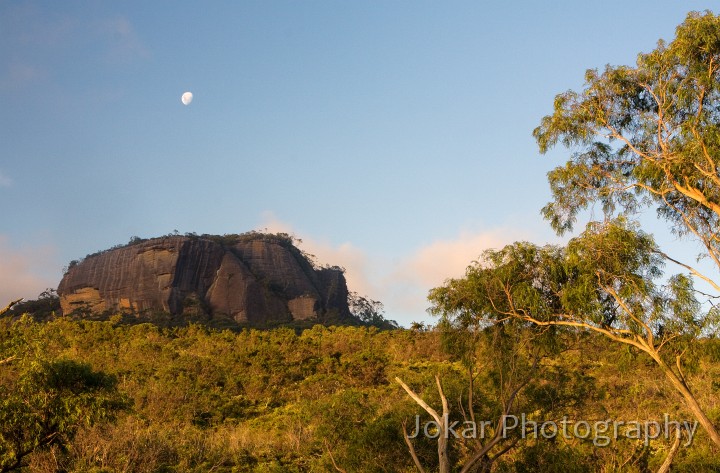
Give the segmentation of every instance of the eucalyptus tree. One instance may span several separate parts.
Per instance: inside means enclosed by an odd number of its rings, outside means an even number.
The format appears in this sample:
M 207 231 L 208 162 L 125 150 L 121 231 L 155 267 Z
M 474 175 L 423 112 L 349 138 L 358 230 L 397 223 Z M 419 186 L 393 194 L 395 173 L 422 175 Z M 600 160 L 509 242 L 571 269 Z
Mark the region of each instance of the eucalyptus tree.
M 664 259 L 659 253 L 652 237 L 622 219 L 599 223 L 591 223 L 581 235 L 571 240 L 567 246 L 540 246 L 525 242 L 518 242 L 498 250 L 487 250 L 481 259 L 468 267 L 464 278 L 448 280 L 445 285 L 432 290 L 430 296 L 434 312 L 453 320 L 481 320 L 487 323 L 505 323 L 510 320 L 521 321 L 530 326 L 562 327 L 593 332 L 646 353 L 660 368 L 671 384 L 683 397 L 688 407 L 716 444 L 720 441 L 717 430 L 696 399 L 685 378 L 679 356 L 673 362 L 668 360 L 669 349 L 686 346 L 715 324 L 717 317 L 715 312 L 703 315 L 690 278 L 682 273 L 663 278 Z
M 569 91 L 556 96 L 553 114 L 544 117 L 533 133 L 543 154 L 559 143 L 572 151 L 569 161 L 551 172 L 549 178 L 553 199 L 542 211 L 559 234 L 571 230 L 580 211 L 598 202 L 607 218 L 620 213 L 631 216 L 647 208 L 653 208 L 675 234 L 698 242 L 702 250 L 697 259 L 709 260 L 710 271 L 690 261 L 685 261 L 655 246 L 647 248 L 647 255 L 671 261 L 706 283 L 717 293 L 710 294 L 711 300 L 720 296 L 720 281 L 717 276 L 720 265 L 720 74 L 720 18 L 707 10 L 705 13 L 690 12 L 685 21 L 677 27 L 675 37 L 669 44 L 661 41 L 652 52 L 638 55 L 636 66 L 607 66 L 604 71 L 587 70 L 585 86 L 581 92 Z M 692 296 L 687 290 L 664 303 L 683 308 L 665 323 L 651 328 L 667 330 L 668 326 L 693 319 L 696 327 L 704 327 L 705 333 L 717 333 L 715 307 L 705 312 L 689 302 Z M 658 355 L 654 349 L 646 350 L 661 367 L 716 444 L 720 446 L 720 434 L 699 408 L 684 380 L 679 357 L 674 370 Z M 690 282 L 676 276 L 670 283 L 691 288 Z M 628 307 L 627 313 L 637 313 Z M 697 328 L 692 333 L 699 335 Z
M 720 170 L 720 18 L 709 12 L 702 14 L 693 11 L 677 29 L 675 39 L 668 44 L 661 41 L 652 52 L 638 55 L 636 66 L 607 66 L 604 71 L 590 70 L 586 72 L 584 89 L 580 92 L 568 91 L 555 97 L 553 113 L 545 117 L 533 132 L 542 154 L 559 143 L 572 151 L 570 161 L 548 173 L 553 199 L 542 211 L 559 234 L 571 230 L 579 212 L 598 202 L 607 216 L 620 212 L 630 216 L 648 207 L 654 208 L 675 234 L 691 237 L 702 245 L 703 254 L 720 270 Z M 720 284 L 716 277 L 687 262 L 662 254 L 667 259 L 679 264 L 720 292 Z

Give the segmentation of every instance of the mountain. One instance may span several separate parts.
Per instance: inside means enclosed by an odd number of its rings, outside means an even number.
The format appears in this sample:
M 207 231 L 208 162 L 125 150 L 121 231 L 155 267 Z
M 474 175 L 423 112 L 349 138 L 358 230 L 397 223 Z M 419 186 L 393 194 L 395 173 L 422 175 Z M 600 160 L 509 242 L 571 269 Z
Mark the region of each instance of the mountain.
M 207 235 L 167 236 L 145 240 L 134 237 L 129 244 L 100 252 L 71 263 L 57 289 L 63 314 L 83 311 L 92 314 L 123 312 L 142 314 L 168 313 L 176 317 L 189 315 L 231 319 L 240 324 L 258 324 L 312 320 L 353 321 L 348 305 L 348 290 L 342 267 L 317 267 L 308 256 L 295 246 L 293 238 L 285 234 L 251 233 L 219 236 Z

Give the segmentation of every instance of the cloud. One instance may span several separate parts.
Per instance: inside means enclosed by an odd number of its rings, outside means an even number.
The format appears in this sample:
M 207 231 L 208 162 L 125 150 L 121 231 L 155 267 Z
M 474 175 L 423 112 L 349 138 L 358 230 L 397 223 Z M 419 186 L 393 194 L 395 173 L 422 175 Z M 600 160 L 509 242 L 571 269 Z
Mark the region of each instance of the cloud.
M 14 90 L 28 85 L 33 82 L 41 79 L 44 75 L 43 71 L 38 67 L 20 62 L 9 63 L 4 70 L 0 71 L 0 89 L 7 90 Z
M 345 268 L 345 276 L 350 290 L 372 298 L 374 293 L 379 292 L 378 288 L 373 285 L 369 276 L 369 263 L 367 255 L 360 249 L 349 242 L 345 242 L 338 245 L 334 245 L 328 241 L 299 236 L 302 241 L 298 246 L 304 251 L 316 257 L 318 263 L 322 265 L 328 264 Z M 286 233 L 295 236 L 295 232 L 292 226 L 279 220 L 270 212 L 265 212 L 262 217 L 261 228 L 265 231 L 273 233 Z
M 478 259 L 486 249 L 501 247 L 522 237 L 517 230 L 510 229 L 490 229 L 492 230 L 475 232 L 463 231 L 454 239 L 439 240 L 419 248 L 407 259 L 402 263 L 393 276 L 399 280 L 410 281 L 420 285 L 439 285 L 449 278 L 455 278 L 463 276 L 468 265 L 473 261 Z
M 7 56 L 0 66 L 0 90 L 15 90 L 56 75 L 60 67 L 72 66 L 76 61 L 75 53 L 80 50 L 85 51 L 85 59 L 91 63 L 104 62 L 112 66 L 122 66 L 150 57 L 149 50 L 140 37 L 129 18 L 122 15 L 109 16 L 89 14 L 89 19 L 62 12 L 51 12 L 31 3 L 11 4 L 5 5 L 0 2 L 0 44 L 10 45 Z
M 13 184 L 12 180 L 0 171 L 0 187 L 9 187 Z
M 28 2 L 12 4 L 8 2 L 4 5 L 0 17 L 0 38 L 6 41 L 10 41 L 21 48 L 28 46 L 39 47 L 54 47 L 67 42 L 71 39 L 73 34 L 82 24 L 79 20 L 65 13 L 54 13 Z
M 0 235 L 0 294 L 0 307 L 4 307 L 10 302 L 19 298 L 34 299 L 44 290 L 49 287 L 56 287 L 58 282 L 47 275 L 47 271 L 55 267 L 55 249 L 50 245 L 35 247 L 17 247 L 11 244 L 8 236 Z
M 108 47 L 106 55 L 107 60 L 111 63 L 129 63 L 139 58 L 143 59 L 150 56 L 149 50 L 141 40 L 131 22 L 124 15 L 108 19 L 99 21 L 98 20 L 97 27 L 98 34 L 104 36 L 108 43 Z
M 399 312 L 411 314 L 424 314 L 428 306 L 427 295 L 432 288 L 442 285 L 447 279 L 463 277 L 466 269 L 472 262 L 478 259 L 485 250 L 500 247 L 527 236 L 516 229 L 508 228 L 496 228 L 488 230 L 461 231 L 456 238 L 438 240 L 418 248 L 409 255 L 401 259 L 398 265 L 385 277 L 383 286 L 388 288 L 386 306 L 391 307 Z
M 484 250 L 502 247 L 514 241 L 532 237 L 527 232 L 512 228 L 495 228 L 486 230 L 460 231 L 457 237 L 435 241 L 417 248 L 406 255 L 401 255 L 394 259 L 395 263 L 388 265 L 388 258 L 383 255 L 372 255 L 349 242 L 335 244 L 303 235 L 299 246 L 305 251 L 315 255 L 321 264 L 344 266 L 349 289 L 372 299 L 380 300 L 384 304 L 387 317 L 396 320 L 402 325 L 409 325 L 412 321 L 429 320 L 426 311 L 428 307 L 427 297 L 429 290 L 443 284 L 446 279 L 462 277 L 468 265 L 479 258 Z M 266 212 L 262 219 L 262 231 L 287 233 L 294 235 L 293 226 L 279 220 L 271 212 Z

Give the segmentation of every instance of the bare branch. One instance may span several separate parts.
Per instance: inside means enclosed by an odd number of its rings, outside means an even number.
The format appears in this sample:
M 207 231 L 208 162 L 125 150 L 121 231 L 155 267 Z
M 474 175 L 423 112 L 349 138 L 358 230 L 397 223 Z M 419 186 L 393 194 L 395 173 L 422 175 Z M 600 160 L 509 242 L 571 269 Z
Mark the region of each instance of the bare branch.
M 327 439 L 324 439 L 324 442 L 326 450 L 330 457 L 333 465 L 336 470 L 341 473 L 348 473 L 343 469 L 338 466 L 330 449 L 328 444 Z
M 0 360 L 0 365 L 11 362 L 12 361 L 18 356 L 14 355 L 2 360 Z
M 405 419 L 402 424 L 403 432 L 404 439 L 409 449 L 412 458 L 417 468 L 420 473 L 426 473 L 420 462 L 413 445 L 408 435 L 406 427 L 407 423 Z
M 670 467 L 679 449 L 681 440 L 681 429 L 677 427 L 676 432 L 676 437 L 669 451 L 665 460 L 661 466 L 656 473 L 666 473 L 670 471 Z
M 496 445 L 504 438 L 502 426 L 504 425 L 504 419 L 509 415 L 517 395 L 530 381 L 534 375 L 534 371 L 540 359 L 536 358 L 528 376 L 513 390 L 508 399 L 504 404 L 503 409 L 503 413 L 498 420 L 495 433 L 492 439 L 481 449 L 474 454 L 464 465 L 460 473 L 469 473 L 483 457 Z M 502 452 L 495 456 L 493 460 L 495 459 L 507 450 L 503 450 Z
M 22 298 L 19 299 L 11 302 L 4 309 L 0 310 L 0 317 L 4 316 L 7 313 L 11 310 L 13 306 L 19 303 L 24 299 Z
M 701 273 L 694 268 L 671 257 L 667 254 L 660 250 L 654 250 L 654 252 L 674 263 L 687 269 L 693 274 L 699 278 L 703 280 L 712 286 L 717 290 L 720 291 L 720 285 L 716 284 L 713 280 Z
M 438 423 L 438 427 L 442 425 L 442 419 L 436 410 L 431 407 L 418 395 L 402 381 L 399 377 L 395 377 L 396 382 L 398 382 L 413 400 L 432 416 L 434 420 Z
M 411 397 L 417 403 L 424 409 L 436 420 L 439 431 L 437 438 L 438 447 L 437 448 L 438 453 L 439 469 L 440 473 L 450 473 L 450 466 L 447 454 L 448 435 L 448 427 L 449 409 L 447 399 L 443 392 L 439 377 L 437 374 L 435 377 L 439 393 L 441 397 L 443 408 L 443 413 L 442 417 L 432 408 L 426 403 L 414 392 L 397 376 L 395 379 Z
M 581 322 L 570 320 L 561 320 L 541 321 L 529 316 L 520 316 L 527 321 L 542 326 L 551 326 L 549 325 L 565 326 L 588 329 L 601 334 L 615 341 L 633 346 L 645 352 L 648 352 L 648 348 L 645 344 L 641 343 L 635 338 L 626 338 L 619 335 L 620 334 L 630 334 L 636 337 L 634 333 L 628 330 L 620 329 L 605 329 L 585 322 Z
M 440 380 L 439 375 L 435 375 L 435 378 L 439 394 L 440 394 L 442 405 L 443 410 L 443 414 L 446 415 L 449 413 L 449 408 L 447 399 L 445 395 L 444 394 Z

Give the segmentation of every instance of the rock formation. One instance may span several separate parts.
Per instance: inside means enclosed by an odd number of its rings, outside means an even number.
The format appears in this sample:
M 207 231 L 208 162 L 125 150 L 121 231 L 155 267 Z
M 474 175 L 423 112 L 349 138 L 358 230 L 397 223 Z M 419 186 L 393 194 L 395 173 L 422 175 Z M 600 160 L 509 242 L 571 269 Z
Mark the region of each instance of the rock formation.
M 250 233 L 241 235 L 215 236 L 169 236 L 148 240 L 136 240 L 127 245 L 86 257 L 83 261 L 72 264 L 65 274 L 58 288 L 62 311 L 66 314 L 81 310 L 97 313 L 122 311 L 136 313 L 166 312 L 176 316 L 201 313 L 210 317 L 229 317 L 240 323 L 288 322 L 294 320 L 323 319 L 346 320 L 352 318 L 348 305 L 348 291 L 342 268 L 317 268 L 293 244 L 292 238 L 284 234 L 274 235 Z

